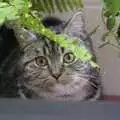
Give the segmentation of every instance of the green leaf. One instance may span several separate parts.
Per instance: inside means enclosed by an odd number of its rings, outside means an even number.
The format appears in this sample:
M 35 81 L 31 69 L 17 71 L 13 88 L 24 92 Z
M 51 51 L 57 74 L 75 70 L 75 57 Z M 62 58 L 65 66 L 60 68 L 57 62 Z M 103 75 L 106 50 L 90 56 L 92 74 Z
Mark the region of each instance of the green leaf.
M 76 8 L 82 8 L 83 6 L 82 1 L 80 0 L 72 0 L 73 3 Z
M 119 12 L 120 8 L 120 0 L 102 0 L 102 3 L 104 16 L 108 17 L 112 15 L 114 16 Z
M 116 21 L 116 20 L 115 16 L 111 16 L 109 17 L 108 17 L 106 25 L 108 30 L 110 31 L 114 28 Z
M 15 7 L 8 5 L 10 4 L 0 2 L 0 21 L 3 21 L 1 23 L 5 21 L 6 19 L 9 20 L 18 18 L 16 9 L 15 8 Z
M 70 9 L 74 9 L 74 5 L 71 0 L 69 0 L 68 3 L 68 5 Z
M 4 7 L 8 6 L 8 3 L 2 2 L 0 2 L 0 8 L 4 8 Z
M 64 10 L 67 11 L 68 11 L 68 5 L 66 0 L 62 0 L 62 5 Z
M 55 0 L 55 4 L 57 9 L 61 12 L 63 12 L 64 8 L 63 10 L 62 6 L 63 8 L 61 0 Z
M 30 9 L 37 10 L 38 10 L 42 12 L 48 12 L 48 13 L 52 12 L 52 13 L 56 11 L 57 10 L 60 12 L 68 11 L 68 9 L 69 7 L 71 11 L 72 10 L 76 8 L 80 8 L 83 7 L 82 0 L 30 0 L 32 3 L 32 8 Z
M 100 66 L 94 62 L 92 61 L 90 61 L 91 66 L 94 68 L 100 68 Z
M 3 24 L 5 19 L 3 18 L 1 18 L 0 21 L 0 25 L 2 25 Z
M 53 0 L 49 0 L 49 3 L 48 3 L 51 9 L 50 11 L 53 13 L 55 12 L 55 9 Z M 47 2 L 48 2 L 48 1 L 47 0 Z
M 1 24 L 6 20 L 14 20 L 19 18 L 21 14 L 28 11 L 28 0 L 21 1 L 19 0 L 11 0 L 8 2 L 0 2 L 0 24 Z

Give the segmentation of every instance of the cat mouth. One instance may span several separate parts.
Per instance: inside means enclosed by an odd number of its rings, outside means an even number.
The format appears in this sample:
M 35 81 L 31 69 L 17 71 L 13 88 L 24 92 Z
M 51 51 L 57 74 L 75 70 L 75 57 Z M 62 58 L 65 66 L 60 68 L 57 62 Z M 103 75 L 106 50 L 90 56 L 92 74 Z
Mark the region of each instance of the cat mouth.
M 72 95 L 68 94 L 62 94 L 64 95 L 56 96 L 56 100 L 73 100 L 74 97 L 75 99 L 75 95 L 71 94 Z
M 64 94 L 57 97 L 65 97 L 66 98 L 74 96 L 69 94 L 68 94 Z

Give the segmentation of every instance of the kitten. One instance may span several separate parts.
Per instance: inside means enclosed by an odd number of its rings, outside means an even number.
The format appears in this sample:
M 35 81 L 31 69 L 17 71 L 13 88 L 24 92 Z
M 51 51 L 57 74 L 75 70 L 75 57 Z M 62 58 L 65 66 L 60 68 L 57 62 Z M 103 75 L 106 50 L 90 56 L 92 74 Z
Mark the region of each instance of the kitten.
M 16 91 L 16 96 L 21 95 L 19 96 L 23 98 L 36 99 L 60 100 L 80 100 L 78 101 L 85 100 L 96 100 L 100 98 L 101 94 L 101 82 L 99 76 L 99 70 L 90 66 L 89 62 L 85 62 L 75 57 L 74 53 L 68 49 L 60 47 L 60 46 L 46 37 L 32 32 L 29 30 L 23 28 L 16 34 L 21 50 L 17 47 L 1 65 L 2 77 L 4 76 L 3 73 L 9 76 L 7 80 L 4 79 L 4 82 L 12 79 L 15 89 L 15 83 L 17 87 L 14 92 Z M 85 29 L 85 26 L 83 18 L 83 11 L 79 11 L 73 15 L 71 19 L 66 23 L 54 17 L 47 17 L 42 21 L 45 26 L 50 28 L 54 33 L 58 34 L 62 33 L 67 35 L 66 40 L 70 40 L 76 38 L 78 39 L 78 46 L 82 45 L 81 44 L 80 39 L 81 39 L 83 43 L 89 51 L 93 56 L 93 60 L 95 61 L 95 57 L 93 47 L 90 39 Z M 9 97 L 9 92 L 7 92 L 7 93 Z M 8 86 L 8 84 L 5 85 Z M 1 94 L 3 96 L 5 95 Z

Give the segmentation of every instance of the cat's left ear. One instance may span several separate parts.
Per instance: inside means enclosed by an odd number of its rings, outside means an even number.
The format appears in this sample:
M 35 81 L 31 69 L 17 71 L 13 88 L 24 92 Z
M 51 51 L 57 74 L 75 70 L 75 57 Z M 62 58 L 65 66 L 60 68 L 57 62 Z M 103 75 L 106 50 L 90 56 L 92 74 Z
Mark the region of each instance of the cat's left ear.
M 24 28 L 21 28 L 17 30 L 16 29 L 15 34 L 17 39 L 19 44 L 20 44 L 21 47 L 23 47 L 31 42 L 35 40 L 37 40 L 37 36 L 32 32 L 31 31 Z
M 84 15 L 84 11 L 82 10 L 80 10 L 76 12 L 67 22 L 64 29 L 64 33 L 70 36 L 79 37 L 84 35 L 85 29 Z

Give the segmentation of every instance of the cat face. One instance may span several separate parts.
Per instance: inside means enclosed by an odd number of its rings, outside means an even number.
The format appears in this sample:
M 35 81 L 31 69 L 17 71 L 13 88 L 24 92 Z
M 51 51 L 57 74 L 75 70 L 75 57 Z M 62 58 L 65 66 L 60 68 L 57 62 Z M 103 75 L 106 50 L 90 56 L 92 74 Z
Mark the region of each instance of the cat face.
M 95 77 L 99 74 L 92 74 L 96 72 L 92 72 L 93 70 L 88 62 L 81 61 L 81 59 L 76 58 L 74 54 L 70 50 L 60 47 L 59 45 L 43 36 L 39 36 L 32 33 L 24 29 L 24 34 L 28 36 L 27 37 L 23 36 L 22 37 L 26 39 L 27 43 L 21 43 L 25 45 L 24 46 L 23 54 L 19 61 L 18 66 L 20 73 L 18 77 L 17 78 L 18 84 L 21 88 L 21 96 L 24 95 L 24 96 L 37 99 L 42 98 L 46 99 L 63 100 L 84 100 L 88 98 L 94 94 L 92 93 L 96 94 L 97 88 L 97 77 Z M 69 40 L 74 37 L 72 35 L 69 31 L 68 38 L 71 38 L 65 40 Z

